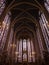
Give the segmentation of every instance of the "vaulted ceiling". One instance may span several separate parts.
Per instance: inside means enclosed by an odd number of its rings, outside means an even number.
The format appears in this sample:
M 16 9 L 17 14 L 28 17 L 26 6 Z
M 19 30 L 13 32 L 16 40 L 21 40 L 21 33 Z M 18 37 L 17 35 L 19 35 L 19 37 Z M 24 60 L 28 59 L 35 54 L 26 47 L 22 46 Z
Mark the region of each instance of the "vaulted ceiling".
M 21 34 L 25 34 L 24 36 L 27 35 L 29 36 L 30 33 L 32 34 L 33 31 L 36 31 L 36 29 L 38 25 L 38 21 L 39 21 L 39 10 L 42 10 L 40 9 L 40 5 L 42 5 L 43 6 L 44 0 L 13 0 L 13 1 L 12 0 L 7 0 L 7 5 L 8 5 L 13 2 L 12 6 L 11 6 L 10 10 L 12 15 L 12 25 L 14 25 L 14 32 L 16 32 L 18 36 L 20 34 L 21 37 Z M 18 34 L 18 33 L 20 33 Z M 38 3 L 37 3 L 38 2 Z M 32 32 L 31 32 L 32 31 Z M 21 33 L 22 32 L 22 33 Z M 29 33 L 28 32 L 29 32 Z M 27 34 L 26 33 L 27 33 Z M 22 36 L 23 36 L 23 35 Z

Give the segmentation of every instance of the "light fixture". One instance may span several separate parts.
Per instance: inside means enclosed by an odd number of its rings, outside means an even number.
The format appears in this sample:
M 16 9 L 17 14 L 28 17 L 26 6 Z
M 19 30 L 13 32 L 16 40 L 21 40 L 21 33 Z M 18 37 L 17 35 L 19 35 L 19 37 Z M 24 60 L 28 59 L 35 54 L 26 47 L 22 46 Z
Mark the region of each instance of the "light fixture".
M 13 43 L 14 44 L 10 44 L 11 47 L 15 47 L 17 46 Z
M 30 58 L 31 57 L 35 56 L 36 52 L 32 52 L 32 54 L 30 54 Z
M 32 52 L 32 55 L 35 55 L 36 53 L 37 52 Z
M 15 53 L 16 57 L 20 58 L 22 57 L 18 54 L 20 53 L 16 51 Z
M 2 27 L 5 28 L 6 24 L 3 20 Z
M 18 55 L 19 55 L 19 52 L 16 51 L 15 54 Z

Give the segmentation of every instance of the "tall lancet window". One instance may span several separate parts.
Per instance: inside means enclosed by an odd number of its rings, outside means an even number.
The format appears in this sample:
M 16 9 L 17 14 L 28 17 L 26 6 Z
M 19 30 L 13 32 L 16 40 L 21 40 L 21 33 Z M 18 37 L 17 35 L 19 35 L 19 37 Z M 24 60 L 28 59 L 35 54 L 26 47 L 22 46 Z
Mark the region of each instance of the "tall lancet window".
M 27 61 L 27 49 L 26 46 L 27 48 L 26 43 L 27 43 L 25 38 L 24 40 L 23 38 L 23 61 Z
M 41 27 L 41 29 L 43 33 L 43 37 L 44 37 L 47 48 L 47 49 L 49 53 L 49 24 L 44 14 L 45 13 L 41 13 L 40 11 L 40 18 L 39 22 Z
M 31 56 L 32 58 L 31 53 L 31 42 L 28 38 L 27 42 L 28 50 L 28 62 L 31 62 Z
M 0 15 L 1 15 L 5 7 L 5 0 L 0 0 Z
M 26 39 L 23 39 L 23 51 L 26 51 Z
M 16 57 L 15 57 L 17 62 L 18 59 L 18 62 L 35 62 L 35 53 L 34 48 L 33 41 L 32 41 L 29 39 L 21 39 L 17 42 L 16 47 Z
M 19 42 L 19 54 L 18 58 L 19 62 L 22 62 L 22 39 L 20 39 Z
M 49 0 L 45 0 L 44 4 L 49 14 Z
M 7 13 L 2 24 L 1 32 L 0 39 L 1 43 L 0 47 L 3 48 L 4 48 L 4 47 L 6 40 L 9 29 L 10 24 L 11 20 L 11 16 L 10 18 L 11 14 L 9 11 L 8 15 Z

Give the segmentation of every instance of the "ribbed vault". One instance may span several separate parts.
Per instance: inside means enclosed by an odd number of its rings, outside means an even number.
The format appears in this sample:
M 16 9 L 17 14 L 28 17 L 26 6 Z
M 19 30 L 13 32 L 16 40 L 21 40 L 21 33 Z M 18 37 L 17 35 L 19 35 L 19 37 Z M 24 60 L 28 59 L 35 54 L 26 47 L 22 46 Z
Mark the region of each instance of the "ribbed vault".
M 7 1 L 7 6 L 2 15 L 2 19 L 0 18 L 1 21 L 3 21 L 4 18 L 7 12 L 8 13 L 9 11 L 12 11 L 13 12 L 14 11 L 15 12 L 16 11 L 17 13 L 15 13 L 15 15 L 18 13 L 17 11 L 18 11 L 18 9 L 19 9 L 19 13 L 21 13 L 20 10 L 23 9 L 23 11 L 30 10 L 33 9 L 32 12 L 34 12 L 35 10 L 38 11 L 38 10 L 43 11 L 46 14 L 45 9 L 44 10 L 43 3 L 44 1 L 40 1 L 38 0 L 38 1 L 34 0 L 33 1 L 31 0 L 31 1 L 29 1 L 27 0 L 27 1 L 15 1 L 15 0 L 12 1 Z M 40 3 L 42 3 L 42 5 Z M 29 13 L 32 14 L 32 13 Z M 9 6 L 8 6 L 9 5 Z M 20 9 L 19 8 L 20 8 Z M 14 15 L 14 14 L 13 15 Z M 37 14 L 36 14 L 37 15 Z M 3 16 L 4 15 L 4 16 Z M 15 17 L 15 16 L 14 16 Z

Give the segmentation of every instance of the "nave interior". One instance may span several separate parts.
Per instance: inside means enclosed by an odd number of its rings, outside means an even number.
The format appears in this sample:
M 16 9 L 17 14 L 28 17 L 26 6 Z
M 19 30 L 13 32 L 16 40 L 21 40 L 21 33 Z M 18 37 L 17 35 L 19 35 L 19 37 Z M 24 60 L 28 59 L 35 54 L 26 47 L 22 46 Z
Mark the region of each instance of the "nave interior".
M 0 0 L 0 65 L 49 65 L 49 0 Z

